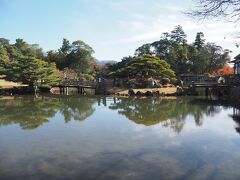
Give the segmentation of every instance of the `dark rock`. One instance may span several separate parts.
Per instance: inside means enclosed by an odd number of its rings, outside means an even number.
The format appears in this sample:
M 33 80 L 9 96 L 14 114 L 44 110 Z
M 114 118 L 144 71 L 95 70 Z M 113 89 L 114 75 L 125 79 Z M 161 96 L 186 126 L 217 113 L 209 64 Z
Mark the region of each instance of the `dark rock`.
M 133 89 L 129 89 L 128 92 L 128 93 L 130 96 L 134 96 L 135 94 L 134 90 Z
M 153 96 L 153 93 L 149 91 L 148 91 L 143 95 L 148 96 Z
M 136 96 L 142 96 L 143 94 L 139 91 L 137 91 Z
M 160 92 L 159 91 L 155 91 L 151 93 L 153 93 L 153 96 L 160 96 Z

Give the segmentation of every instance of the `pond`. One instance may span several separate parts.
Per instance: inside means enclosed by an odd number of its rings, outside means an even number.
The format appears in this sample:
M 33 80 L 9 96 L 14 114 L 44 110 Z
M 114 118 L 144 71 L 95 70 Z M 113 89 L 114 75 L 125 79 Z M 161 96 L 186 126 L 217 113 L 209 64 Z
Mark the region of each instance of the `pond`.
M 31 96 L 5 97 L 0 99 L 0 179 L 149 179 L 153 180 L 166 179 L 240 179 L 240 139 L 239 130 L 240 125 L 237 114 L 237 109 L 204 99 L 194 99 L 189 97 L 175 98 L 120 98 L 89 96 L 53 96 L 48 95 L 35 98 Z

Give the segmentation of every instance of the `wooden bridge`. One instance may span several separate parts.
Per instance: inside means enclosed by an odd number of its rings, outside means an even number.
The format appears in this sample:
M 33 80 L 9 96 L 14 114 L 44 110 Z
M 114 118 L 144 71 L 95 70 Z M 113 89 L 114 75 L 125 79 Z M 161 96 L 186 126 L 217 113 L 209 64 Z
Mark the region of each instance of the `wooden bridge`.
M 85 88 L 94 89 L 96 89 L 98 87 L 98 83 L 95 81 L 87 81 L 71 80 L 65 80 L 61 82 L 58 87 L 60 88 L 60 94 L 68 94 L 69 90 L 69 88 L 77 88 L 78 93 L 80 94 L 84 94 L 85 92 Z
M 85 94 L 85 88 L 92 89 L 96 90 L 95 91 L 95 94 L 105 94 L 107 90 L 107 88 L 109 88 L 113 87 L 114 81 L 109 79 L 105 79 L 101 78 L 100 81 L 98 78 L 98 81 L 88 81 L 70 80 L 65 80 L 60 83 L 59 84 L 58 86 L 60 90 L 60 94 L 68 94 L 69 90 L 69 88 L 76 88 L 78 92 L 78 94 Z
M 212 90 L 214 90 L 216 94 L 217 91 L 217 94 L 222 95 L 223 95 L 229 92 L 231 87 L 233 87 L 232 85 L 228 84 L 221 83 L 215 82 L 191 82 L 193 83 L 189 85 L 188 90 L 190 90 L 191 94 L 195 95 L 197 92 L 196 90 L 201 88 L 205 90 L 205 94 L 207 97 L 210 93 L 211 95 Z
M 231 87 L 231 85 L 227 84 L 223 84 L 216 82 L 195 82 L 197 83 L 193 83 L 189 86 L 197 88 L 210 88 L 225 87 Z
M 97 85 L 97 82 L 93 81 L 86 81 L 70 80 L 66 80 L 62 81 L 59 85 L 59 86 L 64 87 L 75 87 L 88 88 L 95 89 Z

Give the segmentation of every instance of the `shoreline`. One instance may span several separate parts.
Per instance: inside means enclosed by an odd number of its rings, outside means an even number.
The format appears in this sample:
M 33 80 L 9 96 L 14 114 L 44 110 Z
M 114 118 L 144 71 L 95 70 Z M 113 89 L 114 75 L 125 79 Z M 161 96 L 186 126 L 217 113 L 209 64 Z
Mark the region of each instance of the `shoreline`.
M 114 91 L 116 92 L 112 93 L 113 95 L 122 96 L 176 96 L 177 90 L 177 88 L 175 87 L 164 87 L 160 88 L 139 88 L 127 89 L 123 89 L 119 91 Z

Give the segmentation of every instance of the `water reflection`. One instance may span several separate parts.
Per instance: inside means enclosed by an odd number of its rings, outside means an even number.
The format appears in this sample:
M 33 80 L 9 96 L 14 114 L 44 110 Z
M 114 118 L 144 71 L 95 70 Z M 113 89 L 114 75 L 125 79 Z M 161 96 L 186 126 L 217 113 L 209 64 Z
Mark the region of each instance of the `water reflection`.
M 230 107 L 203 99 L 193 99 L 188 97 L 173 99 L 158 99 L 152 98 L 135 99 L 94 97 L 64 96 L 44 96 L 37 99 L 25 96 L 12 99 L 0 99 L 0 149 L 0 179 L 103 179 L 149 179 L 153 180 L 164 179 L 239 179 L 240 143 L 239 135 L 235 131 L 235 123 L 229 115 L 233 112 Z M 17 126 L 4 126 L 14 124 L 20 125 L 23 129 L 34 129 L 30 131 L 23 131 Z M 45 124 L 44 128 L 35 128 Z M 175 133 L 173 129 L 181 134 Z
M 227 109 L 232 109 L 232 113 L 229 114 L 229 118 L 230 116 L 235 123 L 236 123 L 236 127 L 235 128 L 236 132 L 240 134 L 240 107 L 238 103 L 229 101 L 214 100 L 208 99 L 194 99 L 193 98 L 192 103 L 196 105 L 200 105 L 205 104 L 212 108 L 210 109 L 215 109 L 218 111 L 212 111 L 218 113 L 221 111 L 219 107 L 226 110 Z M 213 116 L 215 114 L 211 114 L 211 111 L 210 111 L 206 113 Z M 218 109 L 215 108 L 218 107 Z
M 82 121 L 92 115 L 95 110 L 93 106 L 97 99 L 88 97 L 77 98 L 73 96 L 66 96 L 62 97 L 58 96 L 52 97 L 54 96 L 44 96 L 37 98 L 30 96 L 24 96 L 22 97 L 15 97 L 5 98 L 0 100 L 0 126 L 12 124 L 19 124 L 22 129 L 33 129 L 39 127 L 45 123 L 49 122 L 49 119 L 54 117 L 58 111 L 63 115 L 65 122 L 68 122 L 73 119 L 73 120 Z
M 93 106 L 94 102 L 95 104 L 97 100 L 93 97 L 84 96 L 80 98 L 72 96 L 68 96 L 64 98 L 59 97 L 58 99 L 58 103 L 61 105 L 59 109 L 62 114 L 64 117 L 65 122 L 67 122 L 71 120 L 72 119 L 79 121 L 82 121 L 89 117 L 94 113 L 95 109 Z
M 238 132 L 240 135 L 240 107 L 234 107 L 233 109 L 233 113 L 231 114 L 230 115 L 231 118 L 235 121 L 236 125 L 235 129 L 237 133 Z
M 210 116 L 220 111 L 219 107 L 212 104 L 202 103 L 199 104 L 199 101 L 184 97 L 185 98 L 175 98 L 171 99 L 167 98 L 162 99 L 158 98 L 119 98 L 116 102 L 111 104 L 109 108 L 113 110 L 118 110 L 118 113 L 125 116 L 137 124 L 142 124 L 148 126 L 154 125 L 160 123 L 165 126 L 170 127 L 177 132 L 181 132 L 182 129 L 185 123 L 185 121 L 188 116 L 192 116 L 197 126 L 201 126 L 203 123 L 203 116 Z
M 80 98 L 75 96 L 43 96 L 35 99 L 33 96 L 24 96 L 20 97 L 5 98 L 0 100 L 0 125 L 19 124 L 22 129 L 34 129 L 48 122 L 50 118 L 53 118 L 59 112 L 63 117 L 66 123 L 72 120 L 82 121 L 91 116 L 95 112 L 94 104 L 98 102 L 98 106 L 104 105 L 105 107 L 109 107 L 109 109 L 118 111 L 118 113 L 126 117 L 137 124 L 141 124 L 147 126 L 155 125 L 160 123 L 161 125 L 172 128 L 175 132 L 181 132 L 185 124 L 185 120 L 189 117 L 193 118 L 197 126 L 201 126 L 203 123 L 204 116 L 212 116 L 221 111 L 221 102 L 215 101 L 210 101 L 205 99 L 179 98 L 116 98 L 112 99 L 110 105 L 108 106 L 106 97 L 102 97 L 84 96 Z M 232 117 L 236 121 L 236 114 Z

